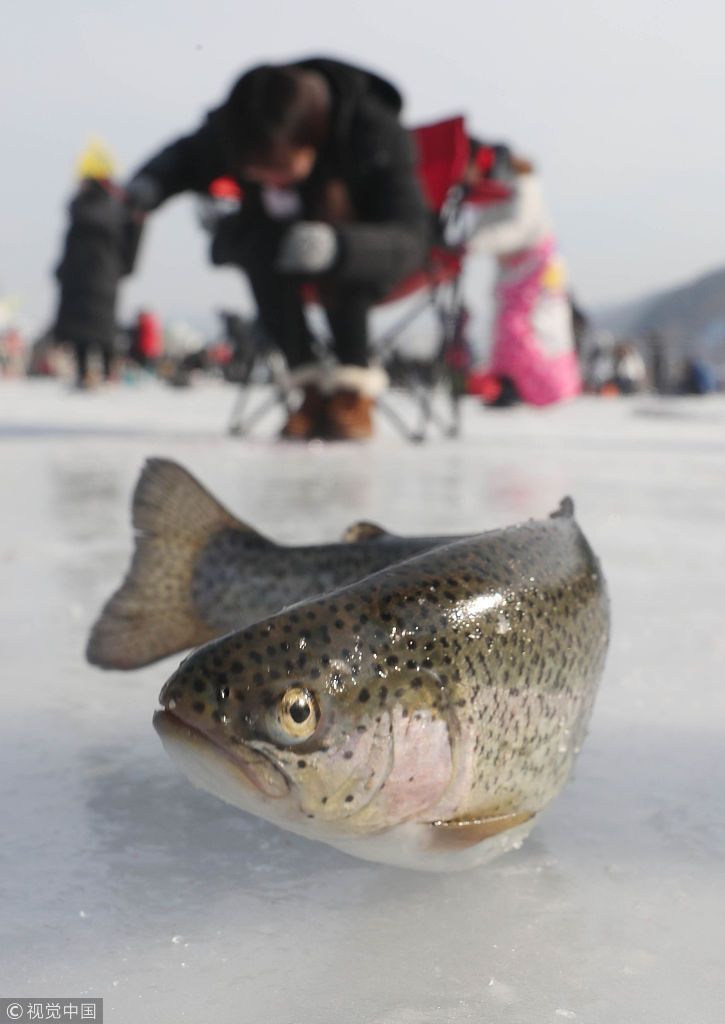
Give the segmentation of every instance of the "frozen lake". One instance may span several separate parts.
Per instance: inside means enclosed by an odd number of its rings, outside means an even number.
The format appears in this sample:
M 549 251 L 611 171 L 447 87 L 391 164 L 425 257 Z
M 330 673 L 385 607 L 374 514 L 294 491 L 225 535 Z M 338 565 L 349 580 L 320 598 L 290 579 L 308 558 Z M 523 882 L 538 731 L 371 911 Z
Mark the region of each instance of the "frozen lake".
M 722 1024 L 725 1011 L 725 398 L 583 400 L 551 410 L 465 408 L 463 439 L 410 446 L 384 424 L 369 445 L 294 446 L 273 442 L 273 421 L 247 441 L 224 436 L 234 391 L 213 382 L 185 392 L 149 384 L 102 393 L 71 394 L 55 381 L 1 382 L 0 391 L 2 735 L 0 781 L 0 996 L 103 996 L 106 1022 L 169 1024 L 432 1024 L 492 1021 L 498 1024 Z M 154 454 L 179 460 L 236 513 L 280 541 L 335 540 L 353 519 L 374 519 L 398 533 L 479 531 L 550 512 L 567 492 L 608 577 L 613 613 L 612 645 L 588 737 L 570 783 L 520 851 L 466 874 L 426 875 L 359 861 L 246 816 L 191 786 L 169 761 L 150 723 L 158 692 L 177 659 L 129 674 L 96 670 L 82 658 L 88 627 L 125 570 L 132 545 L 128 501 L 144 459 Z

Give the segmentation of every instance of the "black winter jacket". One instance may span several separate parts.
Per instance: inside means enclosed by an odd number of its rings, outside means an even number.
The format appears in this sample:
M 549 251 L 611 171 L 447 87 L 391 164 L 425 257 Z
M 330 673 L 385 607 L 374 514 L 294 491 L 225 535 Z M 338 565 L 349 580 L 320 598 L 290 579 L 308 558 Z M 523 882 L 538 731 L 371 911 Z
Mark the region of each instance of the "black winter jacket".
M 69 205 L 69 227 L 66 235 L 63 253 L 55 274 L 60 285 L 59 305 L 53 332 L 58 340 L 111 347 L 116 328 L 115 313 L 119 280 L 131 271 L 140 237 L 141 227 L 133 218 L 127 206 L 101 183 L 88 179 Z
M 329 85 L 332 101 L 330 132 L 310 177 L 298 186 L 304 219 L 317 219 L 316 202 L 325 183 L 336 178 L 344 182 L 356 213 L 356 222 L 338 227 L 341 256 L 336 272 L 340 279 L 371 283 L 396 281 L 423 265 L 430 238 L 431 216 L 427 209 L 416 177 L 414 152 L 411 138 L 399 121 L 402 99 L 395 86 L 372 73 L 332 59 L 316 58 L 298 62 L 295 66 L 321 73 Z M 234 169 L 228 165 L 215 126 L 214 110 L 197 131 L 170 144 L 140 168 L 134 178 L 151 177 L 160 189 L 157 205 L 174 194 L 189 190 L 205 193 L 213 179 L 227 175 L 235 177 Z M 259 186 L 236 175 L 244 195 L 241 217 L 243 222 L 250 218 L 258 224 L 266 219 Z

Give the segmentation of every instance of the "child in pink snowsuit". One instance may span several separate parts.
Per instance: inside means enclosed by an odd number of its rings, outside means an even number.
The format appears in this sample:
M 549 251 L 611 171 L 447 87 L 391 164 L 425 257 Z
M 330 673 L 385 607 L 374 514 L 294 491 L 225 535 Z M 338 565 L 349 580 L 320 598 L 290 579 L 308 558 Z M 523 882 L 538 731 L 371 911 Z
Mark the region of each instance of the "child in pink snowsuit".
M 496 207 L 483 207 L 475 216 L 474 233 L 467 248 L 491 253 L 496 257 L 498 269 L 494 292 L 495 304 L 491 351 L 485 377 L 492 398 L 503 382 L 521 399 L 535 405 L 545 405 L 575 396 L 581 391 L 581 380 L 575 348 L 571 308 L 567 293 L 565 269 L 557 253 L 550 218 L 544 204 L 539 181 L 527 163 L 513 158 L 517 172 L 513 196 Z

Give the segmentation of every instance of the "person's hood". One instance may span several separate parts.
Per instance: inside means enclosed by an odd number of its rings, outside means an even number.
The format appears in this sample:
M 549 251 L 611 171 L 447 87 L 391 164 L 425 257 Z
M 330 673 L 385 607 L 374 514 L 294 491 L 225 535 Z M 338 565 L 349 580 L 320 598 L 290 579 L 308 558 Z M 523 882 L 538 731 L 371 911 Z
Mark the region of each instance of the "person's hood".
M 296 66 L 319 72 L 328 80 L 342 103 L 347 99 L 366 92 L 375 96 L 394 113 L 400 113 L 403 105 L 403 98 L 398 89 L 389 81 L 376 73 L 335 59 L 322 57 L 311 58 L 296 62 Z

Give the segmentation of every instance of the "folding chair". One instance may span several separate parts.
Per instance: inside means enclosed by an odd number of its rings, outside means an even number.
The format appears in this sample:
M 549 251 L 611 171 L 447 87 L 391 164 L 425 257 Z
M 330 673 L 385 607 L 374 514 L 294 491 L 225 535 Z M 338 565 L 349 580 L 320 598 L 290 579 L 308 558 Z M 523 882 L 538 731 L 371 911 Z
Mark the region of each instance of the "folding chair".
M 377 406 L 409 441 L 423 441 L 431 425 L 450 438 L 458 434 L 460 425 L 459 401 L 463 393 L 464 328 L 467 317 L 462 291 L 462 275 L 465 244 L 446 245 L 446 230 L 459 216 L 466 203 L 485 204 L 501 202 L 510 196 L 508 184 L 491 176 L 494 163 L 494 150 L 481 145 L 473 155 L 463 116 L 412 129 L 411 134 L 416 148 L 418 177 L 427 202 L 438 223 L 437 237 L 424 267 L 401 282 L 375 309 L 409 298 L 415 300 L 371 344 L 378 357 L 394 379 L 396 388 L 410 397 L 418 414 L 412 424 L 398 410 L 398 405 L 383 394 Z M 284 374 L 277 365 L 272 394 L 265 397 L 256 408 L 250 409 L 249 389 L 241 388 L 229 422 L 229 434 L 247 434 L 269 410 L 281 402 L 287 407 L 288 395 Z M 438 328 L 433 355 L 426 362 L 403 360 L 395 353 L 402 331 L 431 310 Z M 227 179 L 218 179 L 210 193 L 226 202 L 239 193 L 238 187 Z M 303 285 L 303 295 L 307 303 L 315 303 L 315 286 Z M 473 163 L 476 171 L 474 184 L 466 182 L 466 171 Z M 269 362 L 268 347 L 259 354 Z M 443 411 L 436 399 L 437 393 L 443 400 Z

